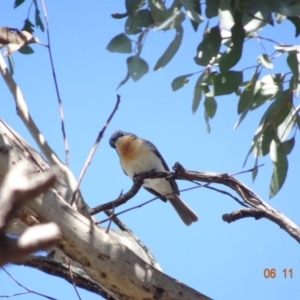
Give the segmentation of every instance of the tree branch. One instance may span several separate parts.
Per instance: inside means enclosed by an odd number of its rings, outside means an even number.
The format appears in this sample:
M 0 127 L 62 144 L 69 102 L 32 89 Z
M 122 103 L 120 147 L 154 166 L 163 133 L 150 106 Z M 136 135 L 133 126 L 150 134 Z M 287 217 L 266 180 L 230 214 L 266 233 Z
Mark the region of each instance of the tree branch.
M 101 296 L 105 299 L 109 299 L 109 295 L 95 282 L 87 275 L 79 269 L 71 266 L 71 270 L 73 277 L 72 279 L 69 271 L 69 267 L 65 264 L 49 258 L 42 256 L 29 256 L 24 258 L 20 261 L 15 263 L 17 265 L 21 265 L 34 268 L 44 272 L 50 275 L 56 276 L 64 279 L 71 284 L 75 282 L 76 286 L 97 294 Z
M 31 116 L 28 108 L 22 93 L 20 89 L 14 80 L 9 72 L 4 59 L 0 52 L 0 70 L 1 74 L 13 97 L 16 105 L 17 113 L 21 119 L 35 141 L 45 156 L 52 166 L 57 166 L 62 174 L 65 176 L 66 182 L 73 192 L 77 184 L 77 182 L 73 174 L 66 165 L 63 164 L 53 150 L 46 141 L 44 137 L 38 128 Z M 76 204 L 79 211 L 84 215 L 89 218 L 88 207 L 79 191 L 76 198 Z
M 61 233 L 56 224 L 52 223 L 28 227 L 18 239 L 13 239 L 5 235 L 5 230 L 18 207 L 28 201 L 32 200 L 39 195 L 47 190 L 54 184 L 56 177 L 52 171 L 48 171 L 38 175 L 33 175 L 31 166 L 27 163 L 21 162 L 11 169 L 3 183 L 1 194 L 0 203 L 1 208 L 0 213 L 0 266 L 10 262 L 16 261 L 32 253 L 54 245 L 61 237 Z

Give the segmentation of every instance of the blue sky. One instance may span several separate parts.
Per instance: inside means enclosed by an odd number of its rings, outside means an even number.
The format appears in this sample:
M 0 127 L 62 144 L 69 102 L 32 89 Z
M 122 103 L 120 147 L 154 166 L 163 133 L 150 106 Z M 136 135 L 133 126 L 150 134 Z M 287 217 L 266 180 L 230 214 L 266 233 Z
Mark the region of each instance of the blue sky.
M 66 129 L 70 150 L 70 167 L 77 178 L 93 143 L 115 104 L 117 93 L 121 95 L 120 107 L 108 128 L 84 179 L 81 188 L 86 201 L 92 207 L 116 198 L 122 190 L 127 191 L 131 186 L 131 181 L 121 170 L 116 152 L 108 145 L 109 136 L 116 130 L 120 129 L 134 133 L 153 142 L 158 148 L 171 168 L 177 160 L 189 170 L 220 172 L 230 174 L 243 170 L 242 166 L 265 106 L 249 114 L 237 130 L 233 132 L 233 127 L 238 118 L 237 109 L 238 98 L 234 95 L 217 98 L 218 108 L 215 118 L 211 122 L 212 132 L 207 134 L 202 101 L 197 112 L 193 115 L 190 109 L 195 77 L 183 88 L 176 92 L 171 91 L 171 82 L 177 76 L 202 70 L 193 61 L 205 24 L 201 24 L 198 32 L 194 33 L 189 22 L 184 23 L 185 34 L 181 49 L 171 63 L 159 72 L 152 71 L 156 62 L 173 38 L 175 32 L 150 32 L 144 49 L 141 55 L 149 64 L 150 72 L 135 84 L 131 79 L 116 92 L 116 88 L 126 74 L 126 55 L 109 53 L 105 48 L 112 37 L 124 31 L 124 21 L 110 18 L 111 13 L 125 11 L 123 1 L 80 1 L 55 3 L 47 0 L 52 49 L 65 116 Z M 166 274 L 215 299 L 245 300 L 256 299 L 300 299 L 300 263 L 298 243 L 276 225 L 266 220 L 245 219 L 229 224 L 222 222 L 222 214 L 241 208 L 232 199 L 221 194 L 203 188 L 182 193 L 182 197 L 199 216 L 200 221 L 187 228 L 169 205 L 158 200 L 142 208 L 123 214 L 121 218 L 151 250 Z M 56 97 L 47 50 L 42 46 L 34 45 L 35 54 L 26 56 L 19 53 L 13 55 L 16 66 L 14 78 L 22 90 L 32 116 L 49 143 L 60 157 L 65 158 Z M 298 187 L 299 147 L 298 143 L 289 157 L 289 172 L 284 187 L 274 199 L 268 200 L 269 189 L 272 167 L 268 156 L 260 160 L 263 165 L 254 184 L 249 173 L 237 176 L 271 205 L 299 225 L 300 221 L 300 203 Z M 24 267 L 6 266 L 7 270 L 21 283 L 32 290 L 60 299 L 75 299 L 76 295 L 72 286 L 64 281 Z M 16 114 L 14 102 L 4 83 L 0 79 L 1 102 L 0 117 L 27 140 L 34 144 L 28 132 Z M 1 4 L 0 25 L 21 28 L 28 12 L 29 2 L 14 10 L 12 1 L 6 1 Z M 294 37 L 294 28 L 286 21 L 281 27 L 276 23 L 274 29 L 269 26 L 258 34 L 266 37 L 270 35 L 279 42 L 287 44 L 298 44 Z M 257 41 L 249 41 L 244 54 L 246 58 L 235 69 L 256 65 L 256 57 L 265 51 Z M 4 272 L 0 270 L 0 296 L 23 291 Z M 138 195 L 118 211 L 145 202 L 153 197 L 147 192 L 141 190 Z M 276 268 L 277 274 L 276 279 L 264 279 L 265 268 Z M 82 299 L 100 299 L 97 295 L 80 290 Z M 281 72 L 286 57 L 282 56 L 272 72 Z M 283 269 L 293 269 L 293 279 L 284 278 Z M 46 44 L 46 35 L 38 30 L 34 34 Z M 272 53 L 273 45 L 263 42 L 268 54 Z M 193 186 L 186 182 L 178 182 L 180 189 Z M 38 299 L 38 295 L 24 295 L 21 299 Z M 253 166 L 254 160 L 251 155 L 245 169 Z M 100 214 L 96 216 L 99 221 L 105 217 Z M 251 76 L 251 69 L 243 78 Z

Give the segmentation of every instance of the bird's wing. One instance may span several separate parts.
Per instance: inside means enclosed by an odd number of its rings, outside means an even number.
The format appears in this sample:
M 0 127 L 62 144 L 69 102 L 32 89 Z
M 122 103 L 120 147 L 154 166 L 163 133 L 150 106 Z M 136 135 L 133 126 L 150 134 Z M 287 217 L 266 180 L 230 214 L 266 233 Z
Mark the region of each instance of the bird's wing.
M 170 171 L 170 170 L 167 164 L 162 156 L 154 144 L 147 140 L 144 140 L 150 147 L 155 154 L 160 158 L 163 165 L 166 171 Z M 180 195 L 180 193 L 177 184 L 174 179 L 167 179 L 169 182 L 171 186 L 173 191 L 178 195 Z M 161 198 L 160 198 L 160 199 L 164 200 Z
M 144 187 L 146 190 L 154 195 L 158 198 L 165 202 L 167 201 L 167 198 L 164 196 L 160 194 L 151 188 L 145 187 Z

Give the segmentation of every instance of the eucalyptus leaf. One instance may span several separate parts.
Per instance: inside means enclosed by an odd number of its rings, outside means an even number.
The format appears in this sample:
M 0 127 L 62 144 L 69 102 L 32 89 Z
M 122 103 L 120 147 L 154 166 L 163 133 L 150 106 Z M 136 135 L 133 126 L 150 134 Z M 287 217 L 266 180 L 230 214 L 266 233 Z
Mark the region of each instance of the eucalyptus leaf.
M 214 90 L 213 95 L 216 96 L 230 94 L 234 92 L 238 89 L 239 85 L 242 83 L 243 79 L 243 73 L 238 71 L 228 71 L 227 73 L 221 74 L 216 75 L 212 77 Z
M 258 80 L 260 73 L 261 72 L 255 72 L 252 78 L 250 83 L 245 88 L 240 98 L 239 104 L 238 107 L 238 112 L 242 113 L 241 114 L 239 119 L 236 123 L 234 127 L 234 131 L 236 129 L 246 116 L 252 106 L 252 105 L 254 98 L 254 92 L 257 80 Z
M 175 78 L 172 82 L 171 84 L 173 92 L 174 91 L 176 91 L 181 88 L 189 82 L 188 78 L 193 75 L 194 75 L 194 73 L 190 73 L 192 74 L 182 75 L 180 76 Z
M 219 8 L 218 12 L 221 25 L 225 30 L 230 30 L 233 26 L 235 23 L 234 21 L 232 9 L 230 1 L 226 0 L 220 0 L 219 3 Z
M 167 65 L 172 59 L 177 52 L 181 44 L 183 36 L 183 28 L 180 24 L 177 29 L 176 27 L 176 34 L 174 39 L 170 44 L 166 50 L 163 54 L 159 59 L 156 64 L 154 68 L 154 71 L 160 70 L 161 69 Z
M 189 0 L 179 0 L 185 9 L 188 17 L 193 21 L 199 23 L 203 22 L 203 18 L 199 13 L 200 7 L 199 1 Z
M 299 1 L 295 1 L 287 0 L 289 1 L 277 0 L 264 0 L 264 1 L 273 12 L 276 12 L 289 17 L 293 16 L 298 17 L 300 14 L 300 5 Z
M 143 0 L 126 0 L 125 3 L 126 10 L 129 16 L 133 17 L 135 14 L 139 9 L 141 7 L 145 4 L 145 1 Z
M 257 59 L 258 63 L 264 67 L 265 68 L 270 70 L 274 67 L 272 62 L 270 58 L 267 54 L 262 54 L 260 55 L 259 55 Z
M 197 48 L 197 53 L 194 59 L 195 61 L 198 65 L 207 66 L 210 62 L 212 58 L 217 56 L 218 55 L 221 44 L 221 36 L 219 26 L 215 26 L 204 31 L 203 39 Z
M 300 18 L 298 17 L 287 17 L 287 19 L 293 23 L 295 27 L 295 37 L 298 37 L 300 33 Z
M 196 112 L 198 108 L 202 97 L 203 91 L 203 81 L 206 76 L 205 72 L 203 72 L 199 77 L 196 82 L 194 89 L 193 95 L 192 106 L 192 112 L 194 113 Z
M 142 28 L 147 28 L 153 26 L 154 22 L 153 18 L 150 11 L 147 9 L 141 9 L 133 16 L 128 16 L 128 17 L 125 23 L 125 33 L 130 35 L 134 35 L 142 32 Z
M 14 4 L 14 8 L 16 8 L 23 3 L 24 3 L 25 0 L 15 0 Z
M 204 117 L 206 124 L 206 129 L 209 134 L 211 130 L 211 128 L 209 122 L 209 116 L 208 116 L 206 111 L 204 111 Z
M 300 65 L 299 63 L 300 59 L 300 55 L 299 53 L 295 51 L 296 52 L 291 52 L 289 53 L 287 58 L 287 62 L 293 74 L 293 90 L 294 90 L 296 95 L 298 95 L 300 88 Z
M 208 0 L 210 1 L 206 1 L 206 9 L 205 13 L 207 17 L 208 18 L 212 18 L 217 16 L 218 14 L 219 4 L 219 0 Z
M 130 39 L 123 33 L 121 33 L 113 38 L 109 43 L 106 48 L 107 50 L 111 52 L 124 53 L 131 53 L 132 51 L 132 44 Z
M 214 117 L 217 109 L 217 103 L 214 97 L 212 97 L 206 96 L 205 98 L 204 105 L 207 116 L 211 119 Z
M 274 140 L 271 142 L 270 149 L 270 157 L 273 163 L 273 172 L 270 185 L 270 189 L 269 194 L 270 198 L 274 197 L 278 192 L 281 188 L 285 181 L 287 173 L 288 167 L 288 162 L 285 151 L 284 147 L 282 145 L 279 140 Z
M 35 21 L 36 27 L 39 27 L 40 28 L 43 33 L 44 31 L 44 25 L 42 21 L 40 16 L 40 12 L 38 8 L 36 6 L 35 15 Z
M 292 138 L 286 141 L 282 142 L 282 146 L 284 150 L 286 155 L 289 155 L 293 149 L 295 144 L 295 137 L 292 137 Z
M 174 13 L 168 18 L 161 23 L 155 30 L 155 31 L 164 30 L 168 30 L 176 28 L 184 21 L 185 17 L 185 16 L 181 10 L 174 10 Z
M 221 73 L 227 72 L 230 69 L 238 63 L 242 55 L 242 51 L 241 50 L 237 50 L 233 48 L 228 48 L 221 56 L 219 63 L 219 65 Z
M 20 53 L 28 55 L 29 54 L 33 54 L 34 52 L 34 50 L 29 45 L 25 45 L 23 46 L 18 50 Z
M 126 60 L 129 74 L 131 78 L 135 81 L 137 81 L 148 72 L 149 68 L 147 62 L 138 56 L 131 56 Z
M 250 5 L 247 8 L 247 9 L 243 15 L 242 21 L 242 25 L 244 28 L 246 32 L 251 32 L 256 31 L 267 25 L 272 17 L 270 8 L 263 2 L 265 1 L 250 1 Z

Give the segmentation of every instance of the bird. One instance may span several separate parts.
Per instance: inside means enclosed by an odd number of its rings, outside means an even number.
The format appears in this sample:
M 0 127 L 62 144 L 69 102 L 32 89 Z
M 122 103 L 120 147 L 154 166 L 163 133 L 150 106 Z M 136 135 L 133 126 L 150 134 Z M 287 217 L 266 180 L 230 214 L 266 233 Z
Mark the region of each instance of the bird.
M 125 174 L 132 179 L 138 174 L 153 171 L 157 172 L 164 171 L 170 171 L 164 159 L 154 144 L 149 141 L 140 138 L 135 134 L 118 130 L 110 137 L 109 142 L 110 146 L 116 150 L 119 156 L 121 166 Z M 156 178 L 154 179 L 145 179 L 142 185 L 146 190 L 165 202 L 168 200 L 172 205 L 184 223 L 189 226 L 194 222 L 198 221 L 198 218 L 195 212 L 191 209 L 188 206 L 180 197 L 180 193 L 177 184 L 174 179 Z

